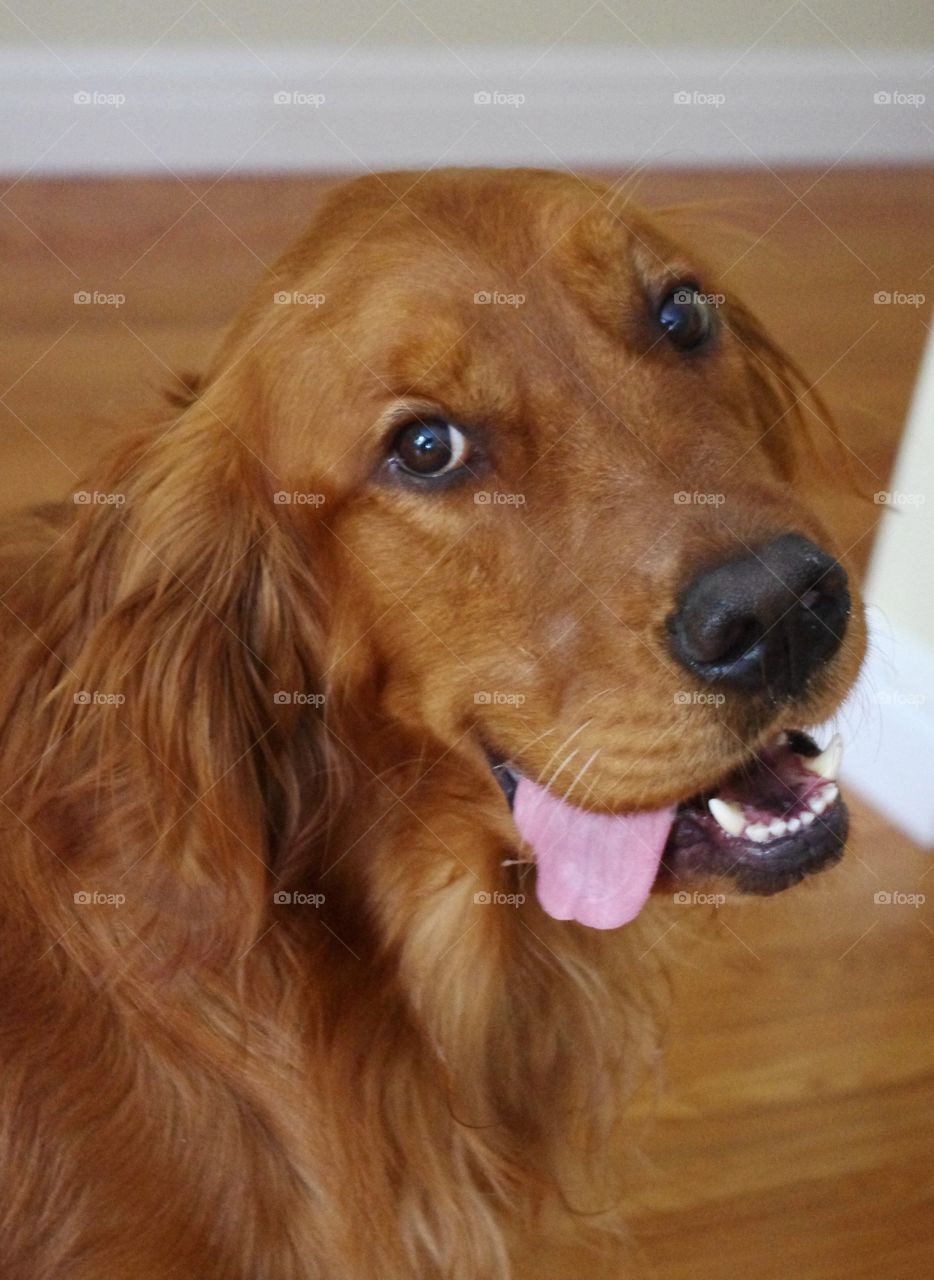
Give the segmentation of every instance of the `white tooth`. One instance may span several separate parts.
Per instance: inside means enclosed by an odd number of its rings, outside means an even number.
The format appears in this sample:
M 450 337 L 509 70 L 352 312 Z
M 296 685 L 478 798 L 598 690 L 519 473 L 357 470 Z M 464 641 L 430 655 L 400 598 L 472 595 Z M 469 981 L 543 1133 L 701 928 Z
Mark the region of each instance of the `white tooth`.
M 843 744 L 841 736 L 838 732 L 833 737 L 828 745 L 821 754 L 813 758 L 800 757 L 806 769 L 829 781 L 835 780 L 838 775 L 843 753 Z
M 787 745 L 789 741 L 788 732 L 782 731 L 777 736 L 774 741 L 774 745 L 781 746 Z
M 828 803 L 823 793 L 819 793 L 810 799 L 809 803 L 809 807 L 812 812 L 817 815 L 822 814 L 827 807 Z
M 800 821 L 803 828 L 812 824 L 815 819 L 815 814 L 809 810 L 805 810 L 801 815 Z
M 831 784 L 823 789 L 822 794 L 830 805 L 839 795 L 839 789 L 835 784 Z
M 788 831 L 793 834 L 797 832 L 801 826 L 801 820 L 797 818 L 789 819 L 787 823 Z
M 747 827 L 745 831 L 746 838 L 758 843 L 766 841 L 769 835 L 769 828 L 764 824 L 752 824 Z
M 769 824 L 769 832 L 774 836 L 779 836 L 785 834 L 788 828 L 785 820 L 775 819 Z
M 746 821 L 740 806 L 715 797 L 708 800 L 708 807 L 710 812 L 722 829 L 732 836 L 739 836 L 743 831 L 746 825 Z

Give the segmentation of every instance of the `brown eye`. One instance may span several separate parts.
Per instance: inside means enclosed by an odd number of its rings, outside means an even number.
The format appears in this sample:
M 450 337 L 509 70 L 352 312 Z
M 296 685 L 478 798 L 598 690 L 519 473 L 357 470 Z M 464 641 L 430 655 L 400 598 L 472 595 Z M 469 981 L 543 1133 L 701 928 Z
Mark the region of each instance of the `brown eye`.
M 713 330 L 713 319 L 711 307 L 701 294 L 697 285 L 693 283 L 685 283 L 670 292 L 663 300 L 657 314 L 658 321 L 671 342 L 681 350 L 692 350 L 706 342 Z
M 466 436 L 456 426 L 439 418 L 428 418 L 421 420 L 416 420 L 403 427 L 394 438 L 391 457 L 399 468 L 410 474 L 421 477 L 436 477 L 452 472 L 465 463 L 469 453 L 469 445 Z

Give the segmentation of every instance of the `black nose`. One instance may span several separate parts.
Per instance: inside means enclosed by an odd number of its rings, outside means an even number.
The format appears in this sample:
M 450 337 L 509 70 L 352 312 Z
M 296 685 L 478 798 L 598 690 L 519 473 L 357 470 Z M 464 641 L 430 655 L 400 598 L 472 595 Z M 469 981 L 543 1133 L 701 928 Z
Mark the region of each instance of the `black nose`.
M 771 696 L 789 698 L 801 693 L 814 671 L 834 655 L 842 641 L 851 608 L 846 575 L 841 565 L 801 535 L 787 533 L 755 553 L 725 563 L 700 575 L 685 588 L 668 623 L 674 650 L 681 663 L 699 678 L 752 692 L 768 692 Z

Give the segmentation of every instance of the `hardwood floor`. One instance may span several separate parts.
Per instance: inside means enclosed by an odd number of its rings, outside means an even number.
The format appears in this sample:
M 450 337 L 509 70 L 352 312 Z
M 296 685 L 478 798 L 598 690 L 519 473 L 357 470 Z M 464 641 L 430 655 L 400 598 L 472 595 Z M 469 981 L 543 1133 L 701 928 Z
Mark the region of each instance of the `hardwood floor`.
M 845 864 L 786 896 L 668 913 L 679 960 L 663 1091 L 641 1102 L 637 1120 L 647 1164 L 632 1206 L 638 1275 L 649 1280 L 787 1280 L 917 1279 L 934 1271 L 934 861 L 858 804 L 853 842 Z M 157 388 L 172 385 L 174 370 L 196 370 L 249 288 L 306 223 L 329 179 L 208 179 L 184 184 L 168 178 L 113 182 L 18 182 L 0 200 L 2 435 L 0 439 L 0 506 L 8 507 L 69 492 L 101 447 L 100 421 L 129 422 L 157 410 Z M 870 492 L 884 488 L 929 322 L 930 305 L 875 304 L 876 292 L 934 293 L 934 171 L 837 171 L 827 173 L 645 174 L 638 183 L 637 200 L 651 205 L 716 200 L 719 210 L 697 210 L 678 219 L 805 366 L 835 410 L 861 482 Z M 877 507 L 854 499 L 838 499 L 827 509 L 841 540 L 864 562 Z M 125 295 L 124 305 L 74 303 L 81 291 Z M 918 906 L 874 901 L 876 893 L 924 894 L 929 900 Z M 725 216 L 747 231 L 746 240 L 711 225 Z
M 854 805 L 854 836 L 843 864 L 780 898 L 733 902 L 719 909 L 711 927 L 673 944 L 682 961 L 675 979 L 676 1005 L 668 1039 L 666 1090 L 644 1108 L 655 1117 L 645 1142 L 650 1165 L 634 1223 L 647 1280 L 787 1280 L 860 1280 L 880 1276 L 898 1280 L 934 1274 L 934 944 L 934 861 L 862 805 Z M 927 895 L 922 905 L 874 900 L 884 894 Z

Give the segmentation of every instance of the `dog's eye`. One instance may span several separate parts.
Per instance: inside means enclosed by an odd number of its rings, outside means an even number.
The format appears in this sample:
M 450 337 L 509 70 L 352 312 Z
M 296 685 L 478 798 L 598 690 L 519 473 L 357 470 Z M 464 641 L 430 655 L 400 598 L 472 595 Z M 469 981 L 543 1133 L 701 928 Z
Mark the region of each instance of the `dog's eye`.
M 427 418 L 414 421 L 401 428 L 395 437 L 392 445 L 391 458 L 404 472 L 421 477 L 437 477 L 453 471 L 465 463 L 469 454 L 469 445 L 465 434 L 452 424 L 439 418 Z
M 688 283 L 679 286 L 664 297 L 658 312 L 658 320 L 670 341 L 681 350 L 690 350 L 698 347 L 710 337 L 713 329 L 713 318 L 711 308 L 696 284 Z

